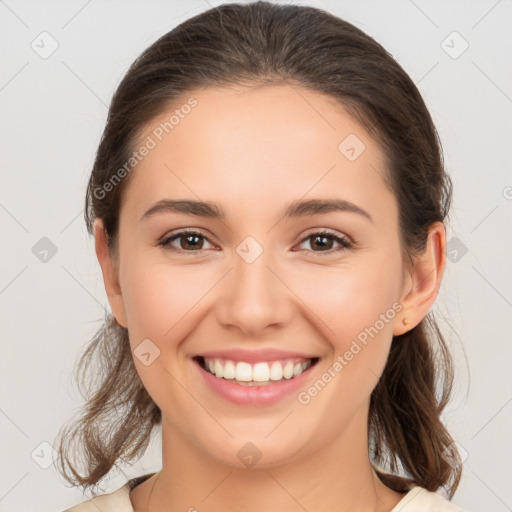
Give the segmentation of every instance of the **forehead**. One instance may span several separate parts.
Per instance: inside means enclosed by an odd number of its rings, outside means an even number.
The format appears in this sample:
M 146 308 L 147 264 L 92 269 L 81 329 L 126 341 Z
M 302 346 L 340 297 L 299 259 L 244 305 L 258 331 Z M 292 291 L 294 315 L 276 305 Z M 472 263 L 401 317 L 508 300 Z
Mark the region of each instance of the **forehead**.
M 139 137 L 138 146 L 145 144 L 152 147 L 137 165 L 123 202 L 128 202 L 131 209 L 138 211 L 165 196 L 196 198 L 230 203 L 234 207 L 252 204 L 269 209 L 277 200 L 281 203 L 295 200 L 304 196 L 350 196 L 350 200 L 368 203 L 386 192 L 383 154 L 378 145 L 342 105 L 333 98 L 295 85 L 283 84 L 257 87 L 213 88 L 191 91 L 152 120 Z

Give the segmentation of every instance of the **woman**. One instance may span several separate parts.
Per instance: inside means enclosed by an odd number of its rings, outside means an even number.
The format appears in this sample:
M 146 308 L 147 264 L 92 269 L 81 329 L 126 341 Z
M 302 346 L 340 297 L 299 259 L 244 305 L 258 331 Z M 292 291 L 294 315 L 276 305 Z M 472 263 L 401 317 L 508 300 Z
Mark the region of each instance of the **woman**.
M 451 499 L 461 477 L 460 457 L 440 417 L 450 393 L 452 370 L 450 355 L 431 313 L 445 268 L 445 223 L 451 200 L 451 182 L 444 170 L 437 133 L 424 102 L 409 76 L 377 42 L 349 23 L 317 8 L 256 2 L 247 5 L 225 4 L 189 19 L 156 41 L 134 62 L 115 93 L 87 190 L 85 217 L 89 232 L 95 236 L 96 250 L 112 312 L 81 359 L 81 370 L 91 369 L 95 377 L 84 411 L 76 424 L 60 433 L 60 468 L 67 481 L 90 489 L 120 461 L 131 461 L 143 454 L 155 425 L 162 425 L 162 470 L 133 479 L 113 493 L 95 497 L 94 504 L 102 510 L 153 512 L 174 510 L 315 511 L 461 511 L 435 491 L 444 488 Z M 84 450 L 85 472 L 68 455 L 74 441 Z M 68 510 L 85 511 L 94 506 L 88 501 Z

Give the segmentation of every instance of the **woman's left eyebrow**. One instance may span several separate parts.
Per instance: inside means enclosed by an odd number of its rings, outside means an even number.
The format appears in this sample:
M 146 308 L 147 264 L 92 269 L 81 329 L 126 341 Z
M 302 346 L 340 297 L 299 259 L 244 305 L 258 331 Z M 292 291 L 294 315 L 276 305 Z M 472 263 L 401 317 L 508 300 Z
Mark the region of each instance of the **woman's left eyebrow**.
M 284 211 L 282 218 L 292 218 L 336 212 L 349 212 L 358 214 L 365 217 L 373 223 L 374 222 L 370 214 L 365 210 L 353 203 L 339 198 L 333 199 L 315 199 L 295 201 L 288 205 Z M 157 214 L 169 212 L 176 213 L 180 213 L 223 220 L 226 218 L 226 212 L 222 207 L 214 203 L 194 200 L 180 199 L 182 200 L 162 199 L 149 208 L 141 217 L 141 221 Z

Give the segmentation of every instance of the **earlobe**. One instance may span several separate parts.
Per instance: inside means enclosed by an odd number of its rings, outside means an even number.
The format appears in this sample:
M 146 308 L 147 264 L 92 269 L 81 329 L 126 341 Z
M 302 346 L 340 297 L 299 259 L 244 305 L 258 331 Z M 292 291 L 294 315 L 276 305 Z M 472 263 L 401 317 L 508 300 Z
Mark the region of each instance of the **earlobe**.
M 404 287 L 401 302 L 403 308 L 394 325 L 393 336 L 401 335 L 415 327 L 428 313 L 434 303 L 439 291 L 446 263 L 446 244 L 445 239 L 446 235 L 444 223 L 436 222 L 430 226 L 427 240 L 423 253 L 415 256 L 413 266 L 408 276 L 407 283 Z
M 112 312 L 119 325 L 126 328 L 127 326 L 124 304 L 118 276 L 118 270 L 116 262 L 110 252 L 108 245 L 103 223 L 102 219 L 95 219 L 94 224 L 95 248 L 97 257 L 101 268 L 106 292 Z

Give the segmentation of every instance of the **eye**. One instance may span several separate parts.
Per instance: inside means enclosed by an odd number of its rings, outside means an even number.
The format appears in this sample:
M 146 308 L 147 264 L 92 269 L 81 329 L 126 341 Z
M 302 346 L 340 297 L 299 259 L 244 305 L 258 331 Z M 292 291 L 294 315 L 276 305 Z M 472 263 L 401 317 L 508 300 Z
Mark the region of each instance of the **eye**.
M 173 251 L 182 252 L 194 252 L 204 248 L 202 241 L 209 239 L 200 232 L 191 230 L 183 230 L 178 232 L 177 232 L 161 241 L 159 245 Z M 179 247 L 171 245 L 173 241 L 178 241 Z
M 354 244 L 347 238 L 339 236 L 337 234 L 324 230 L 309 235 L 301 241 L 301 245 L 305 242 L 312 240 L 311 246 L 322 249 L 318 251 L 312 250 L 315 252 L 330 254 L 347 249 L 352 249 Z M 333 242 L 339 244 L 339 248 L 332 249 Z
M 173 251 L 180 252 L 195 252 L 204 249 L 204 241 L 211 243 L 205 235 L 198 231 L 190 230 L 181 230 L 162 240 L 159 245 Z M 352 249 L 354 244 L 347 238 L 339 236 L 329 231 L 324 230 L 309 235 L 301 241 L 301 245 L 305 242 L 312 240 L 311 247 L 313 247 L 313 252 L 331 254 L 346 249 Z M 340 247 L 332 249 L 333 243 L 337 243 Z M 179 247 L 171 244 L 178 241 Z M 320 248 L 320 250 L 314 250 L 314 247 Z

